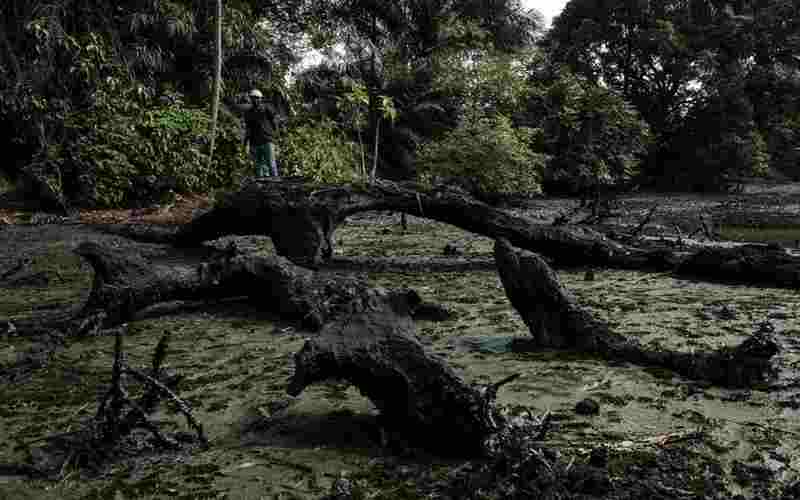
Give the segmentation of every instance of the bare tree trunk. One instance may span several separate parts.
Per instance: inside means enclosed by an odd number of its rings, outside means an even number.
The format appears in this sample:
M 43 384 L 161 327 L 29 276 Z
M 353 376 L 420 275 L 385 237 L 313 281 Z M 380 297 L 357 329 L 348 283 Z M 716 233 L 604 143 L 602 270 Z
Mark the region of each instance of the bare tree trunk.
M 123 228 L 112 232 L 136 239 L 169 243 L 182 247 L 189 247 L 230 234 L 271 236 L 278 252 L 297 264 L 313 267 L 326 263 L 333 256 L 334 230 L 349 216 L 360 212 L 385 210 L 405 213 L 454 225 L 464 230 L 494 238 L 506 238 L 514 246 L 539 253 L 547 258 L 549 264 L 557 266 L 586 266 L 653 271 L 672 271 L 675 276 L 731 283 L 792 288 L 800 287 L 800 258 L 777 246 L 751 244 L 728 248 L 706 248 L 693 252 L 659 248 L 642 248 L 622 243 L 583 225 L 565 225 L 557 226 L 538 224 L 528 218 L 489 206 L 460 191 L 443 186 L 428 190 L 409 183 L 377 181 L 368 185 L 342 185 L 322 186 L 310 184 L 300 178 L 278 180 L 265 179 L 252 183 L 218 203 L 214 209 L 201 215 L 171 234 L 157 234 L 151 231 L 141 235 Z
M 374 144 L 374 150 L 373 163 L 372 170 L 370 176 L 370 180 L 374 182 L 376 178 L 376 173 L 378 160 L 379 142 L 380 127 L 381 117 L 377 116 L 375 131 Z
M 216 5 L 216 13 L 217 21 L 216 25 L 215 56 L 215 73 L 212 94 L 212 100 L 211 135 L 209 155 L 209 169 L 213 161 L 213 157 L 215 145 L 221 87 L 222 71 L 222 29 L 223 11 L 222 0 L 217 0 Z

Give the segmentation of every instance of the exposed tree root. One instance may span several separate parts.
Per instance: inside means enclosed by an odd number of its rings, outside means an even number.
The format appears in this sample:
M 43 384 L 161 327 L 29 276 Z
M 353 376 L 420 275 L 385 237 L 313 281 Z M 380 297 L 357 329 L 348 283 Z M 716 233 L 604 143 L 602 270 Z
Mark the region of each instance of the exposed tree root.
M 201 424 L 195 419 L 188 404 L 175 394 L 174 390 L 180 379 L 178 375 L 162 368 L 162 364 L 166 356 L 168 333 L 161 338 L 154 352 L 152 366 L 145 371 L 127 366 L 123 350 L 121 330 L 117 330 L 116 335 L 110 387 L 100 403 L 95 417 L 81 426 L 78 430 L 44 437 L 45 445 L 32 450 L 31 455 L 33 463 L 20 465 L 17 469 L 25 472 L 28 477 L 62 478 L 68 469 L 100 470 L 108 461 L 145 448 L 175 449 L 180 448 L 180 442 L 195 442 L 204 448 L 209 445 Z M 156 422 L 148 418 L 164 399 L 171 401 L 185 417 L 195 433 L 194 439 L 177 432 L 174 437 L 162 431 Z M 138 398 L 131 397 L 126 380 L 127 376 L 138 380 L 145 389 Z M 149 444 L 145 438 L 148 434 L 153 440 Z M 136 433 L 137 429 L 145 431 L 144 435 Z

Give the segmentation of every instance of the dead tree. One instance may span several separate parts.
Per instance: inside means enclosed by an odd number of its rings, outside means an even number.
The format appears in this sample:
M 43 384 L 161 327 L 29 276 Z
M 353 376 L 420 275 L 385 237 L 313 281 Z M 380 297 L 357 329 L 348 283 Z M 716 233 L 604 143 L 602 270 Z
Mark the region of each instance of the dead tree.
M 653 256 L 648 252 L 620 244 L 587 227 L 575 226 L 552 227 L 533 224 L 529 219 L 494 208 L 473 198 L 463 191 L 440 188 L 425 191 L 414 185 L 409 186 L 382 181 L 366 185 L 314 186 L 307 183 L 266 179 L 251 183 L 229 196 L 210 211 L 198 217 L 180 229 L 172 241 L 179 246 L 192 246 L 230 234 L 259 234 L 271 236 L 278 253 L 301 265 L 316 266 L 328 260 L 333 253 L 333 233 L 348 216 L 361 212 L 386 210 L 402 212 L 451 224 L 471 232 L 492 237 L 506 237 L 516 246 L 538 251 L 564 265 L 582 265 L 588 262 L 611 267 L 637 267 L 654 258 L 661 259 L 661 254 Z
M 681 261 L 675 270 L 678 276 L 699 277 L 720 281 L 793 288 L 800 288 L 800 260 L 795 256 L 791 255 L 779 245 L 748 244 L 731 248 L 708 248 L 699 250 Z
M 71 319 L 73 324 L 99 317 L 104 328 L 125 322 L 147 307 L 163 302 L 182 300 L 202 300 L 248 296 L 265 310 L 280 313 L 283 317 L 300 321 L 307 328 L 317 330 L 341 307 L 355 300 L 367 300 L 373 289 L 363 280 L 342 275 L 319 273 L 295 265 L 285 258 L 277 256 L 239 253 L 233 246 L 211 260 L 199 264 L 170 262 L 156 263 L 148 261 L 136 254 L 88 242 L 80 245 L 75 252 L 90 263 L 95 272 L 91 291 L 80 312 Z
M 753 258 L 754 250 L 708 248 L 694 254 L 667 249 L 642 248 L 624 244 L 586 226 L 566 224 L 555 226 L 536 224 L 529 219 L 484 204 L 463 191 L 440 187 L 425 190 L 414 184 L 400 184 L 381 181 L 366 185 L 315 186 L 297 179 L 287 180 L 261 179 L 230 195 L 213 209 L 181 227 L 177 234 L 161 236 L 179 246 L 192 246 L 230 234 L 259 234 L 271 236 L 278 253 L 303 266 L 316 267 L 329 260 L 333 254 L 333 235 L 337 227 L 349 216 L 360 212 L 385 210 L 396 211 L 451 224 L 471 232 L 495 238 L 505 238 L 516 247 L 536 252 L 556 266 L 583 266 L 660 271 L 677 270 L 677 275 L 709 280 L 719 280 L 754 285 L 800 287 L 800 259 L 780 249 L 771 250 L 759 246 L 762 257 Z M 727 262 L 740 252 L 744 252 L 737 258 L 745 272 L 729 273 Z M 701 260 L 704 265 L 692 265 Z
M 84 302 L 57 314 L 15 322 L 14 327 L 20 336 L 41 336 L 56 330 L 69 336 L 91 335 L 127 322 L 144 310 L 157 304 L 176 301 L 198 301 L 237 297 L 258 303 L 261 310 L 278 313 L 285 319 L 297 321 L 305 328 L 315 331 L 352 301 L 367 301 L 375 291 L 365 280 L 339 273 L 317 272 L 294 264 L 284 257 L 240 252 L 233 245 L 205 261 L 189 255 L 183 260 L 170 256 L 162 260 L 150 260 L 130 251 L 85 241 L 74 250 L 92 266 L 94 273 L 91 291 Z M 448 311 L 436 304 L 420 303 L 414 310 L 414 317 L 436 320 L 448 315 Z
M 764 380 L 771 372 L 771 359 L 778 351 L 778 346 L 766 333 L 758 332 L 736 347 L 721 349 L 717 351 L 684 353 L 675 351 L 647 349 L 636 341 L 613 332 L 606 323 L 594 317 L 589 310 L 576 303 L 575 298 L 564 289 L 555 273 L 540 256 L 532 252 L 514 248 L 507 240 L 497 239 L 495 245 L 495 256 L 500 276 L 510 302 L 519 313 L 528 327 L 537 346 L 545 348 L 575 349 L 600 355 L 609 359 L 627 361 L 641 365 L 667 368 L 689 378 L 707 380 L 724 386 L 745 386 Z
M 77 252 L 89 261 L 96 271 L 93 288 L 79 318 L 101 317 L 107 326 L 127 320 L 132 314 L 160 301 L 206 298 L 247 294 L 267 308 L 306 322 L 310 328 L 322 329 L 295 357 L 296 369 L 287 391 L 296 396 L 308 385 L 327 378 L 346 379 L 355 385 L 382 410 L 382 421 L 386 427 L 405 436 L 411 441 L 429 442 L 435 447 L 451 447 L 460 452 L 474 452 L 502 418 L 496 415 L 492 404 L 498 387 L 473 386 L 464 382 L 442 359 L 427 353 L 415 334 L 413 314 L 429 309 L 413 290 L 390 291 L 369 286 L 364 280 L 315 272 L 295 265 L 281 257 L 237 253 L 232 251 L 200 266 L 154 265 L 139 257 L 91 243 L 83 243 Z

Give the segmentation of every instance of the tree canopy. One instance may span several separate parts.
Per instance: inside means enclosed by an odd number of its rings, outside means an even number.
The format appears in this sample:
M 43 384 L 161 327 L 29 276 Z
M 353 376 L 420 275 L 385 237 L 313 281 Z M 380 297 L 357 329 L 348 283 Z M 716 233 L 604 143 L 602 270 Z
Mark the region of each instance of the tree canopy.
M 646 166 L 655 179 L 682 187 L 721 188 L 736 176 L 765 171 L 766 157 L 773 157 L 773 166 L 791 176 L 798 176 L 797 168 L 785 159 L 798 145 L 792 132 L 797 115 L 796 92 L 788 88 L 797 84 L 800 65 L 797 31 L 800 15 L 797 2 L 778 0 L 724 2 L 711 0 L 650 2 L 644 1 L 597 2 L 593 0 L 571 0 L 543 43 L 554 60 L 599 84 L 616 90 L 638 109 L 657 137 Z M 680 164 L 702 166 L 693 169 L 699 176 L 693 179 L 680 172 Z M 790 105 L 776 108 L 775 98 Z
M 462 175 L 482 185 L 475 173 L 489 167 L 497 181 L 488 185 L 568 188 L 636 180 L 674 189 L 724 189 L 746 176 L 776 173 L 799 179 L 800 133 L 800 11 L 797 0 L 720 1 L 571 0 L 546 33 L 540 13 L 525 10 L 519 0 L 280 0 L 225 0 L 222 22 L 222 102 L 230 104 L 240 92 L 257 86 L 279 98 L 285 120 L 278 139 L 287 171 L 326 181 L 374 177 L 409 178 L 418 175 Z M 196 0 L 130 0 L 112 3 L 94 0 L 10 1 L 0 4 L 0 120 L 4 147 L 16 160 L 1 167 L 6 178 L 38 178 L 73 203 L 88 205 L 140 204 L 174 190 L 208 190 L 229 185 L 252 171 L 243 143 L 240 117 L 222 105 L 214 158 L 210 163 L 210 116 L 216 35 L 214 5 Z M 441 162 L 445 151 L 469 151 L 468 136 L 476 134 L 503 140 L 483 145 L 490 149 L 463 161 L 463 169 Z M 480 158 L 516 158 L 486 166 L 471 164 Z M 508 182 L 523 175 L 528 183 Z

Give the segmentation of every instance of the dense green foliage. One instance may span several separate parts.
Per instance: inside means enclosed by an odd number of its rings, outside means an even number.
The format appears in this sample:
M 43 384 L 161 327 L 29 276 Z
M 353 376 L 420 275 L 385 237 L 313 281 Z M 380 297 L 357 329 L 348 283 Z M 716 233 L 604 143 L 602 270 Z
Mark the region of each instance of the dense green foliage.
M 421 148 L 418 159 L 420 164 L 419 171 L 423 179 L 446 178 L 459 178 L 467 180 L 472 191 L 480 197 L 495 194 L 532 194 L 541 192 L 540 181 L 547 157 L 531 149 L 537 131 L 523 127 L 513 127 L 509 118 L 499 114 L 489 116 L 474 109 L 466 114 L 458 126 L 439 140 L 433 141 Z
M 616 186 L 628 183 L 639 173 L 640 160 L 646 152 L 650 139 L 649 129 L 636 110 L 616 93 L 603 87 L 594 85 L 582 78 L 566 71 L 560 71 L 554 79 L 536 84 L 528 101 L 528 121 L 539 122 L 544 131 L 543 136 L 544 149 L 550 156 L 546 171 L 546 184 L 551 190 L 573 192 L 577 190 L 593 189 L 603 186 Z
M 281 170 L 328 183 L 363 177 L 463 176 L 483 191 L 555 189 L 567 191 L 639 181 L 673 189 L 715 190 L 735 185 L 744 177 L 777 172 L 800 179 L 800 11 L 795 0 L 622 2 L 571 0 L 546 34 L 536 11 L 526 12 L 519 1 L 242 0 L 224 3 L 222 93 L 227 104 L 252 87 L 281 96 L 280 109 L 288 118 L 279 136 Z M 8 179 L 33 176 L 74 203 L 85 205 L 144 204 L 169 191 L 205 191 L 230 185 L 251 169 L 242 142 L 241 117 L 222 109 L 219 145 L 209 166 L 209 112 L 216 18 L 212 3 L 195 0 L 129 0 L 111 3 L 97 0 L 12 1 L 0 3 L 0 142 L 13 160 L 0 166 Z M 325 55 L 317 66 L 297 65 L 312 47 Z M 488 159 L 494 169 L 470 163 Z M 467 140 L 480 131 L 481 142 Z
M 356 166 L 359 160 L 358 145 L 348 139 L 341 129 L 331 120 L 324 118 L 317 121 L 309 121 L 291 126 L 278 138 L 277 145 L 281 161 L 281 175 L 303 176 L 316 182 L 332 183 L 350 182 L 356 179 Z
M 0 127 L 3 133 L 3 146 L 17 161 L 0 166 L 10 179 L 34 177 L 78 205 L 111 205 L 147 203 L 167 191 L 204 191 L 229 185 L 243 173 L 248 160 L 243 148 L 239 119 L 224 113 L 213 165 L 208 165 L 209 141 L 208 107 L 209 102 L 213 11 L 205 3 L 188 0 L 137 2 L 63 1 L 50 3 L 13 1 L 0 4 Z M 246 2 L 228 5 L 224 34 L 228 51 L 226 86 L 230 89 L 245 88 L 275 76 L 295 60 L 285 44 L 286 37 L 274 38 L 264 24 L 252 24 L 254 6 Z
M 591 81 L 609 86 L 634 105 L 649 125 L 656 139 L 651 147 L 643 170 L 649 180 L 665 187 L 710 190 L 727 188 L 743 176 L 763 174 L 771 168 L 794 177 L 798 176 L 796 158 L 800 138 L 794 131 L 799 115 L 798 92 L 800 61 L 800 11 L 795 0 L 766 0 L 722 3 L 714 0 L 646 2 L 596 2 L 592 0 L 571 0 L 548 34 L 543 45 L 555 61 L 566 65 Z
M 234 180 L 246 173 L 250 164 L 242 143 L 242 134 L 238 121 L 229 114 L 221 116 L 213 164 L 207 164 L 209 117 L 207 110 L 188 107 L 179 102 L 146 106 L 128 98 L 102 95 L 90 113 L 80 112 L 67 117 L 66 126 L 68 137 L 75 137 L 62 152 L 55 148 L 53 158 L 61 167 L 62 171 L 75 174 L 66 177 L 79 181 L 73 186 L 64 186 L 67 194 L 81 205 L 118 206 L 152 201 L 170 192 L 206 192 L 212 189 L 232 185 Z

